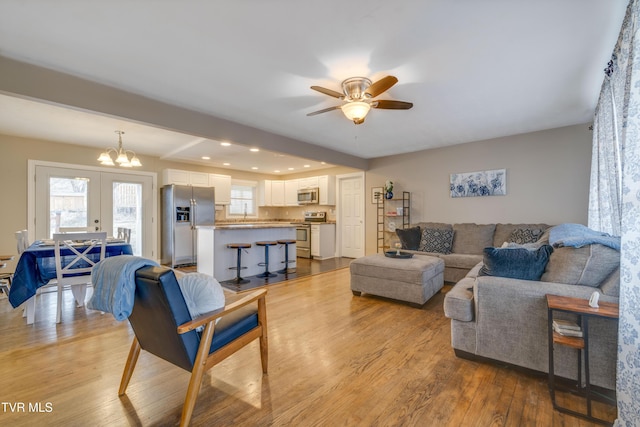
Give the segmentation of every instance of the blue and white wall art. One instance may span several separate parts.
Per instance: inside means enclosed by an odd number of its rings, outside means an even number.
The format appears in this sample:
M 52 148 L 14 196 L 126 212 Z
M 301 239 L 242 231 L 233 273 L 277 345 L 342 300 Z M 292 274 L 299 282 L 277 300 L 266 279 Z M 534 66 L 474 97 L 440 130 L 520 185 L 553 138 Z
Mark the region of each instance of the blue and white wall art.
M 493 170 L 463 173 L 455 173 L 450 175 L 450 193 L 452 198 L 463 197 L 490 196 L 506 195 L 506 169 L 500 169 L 498 170 Z

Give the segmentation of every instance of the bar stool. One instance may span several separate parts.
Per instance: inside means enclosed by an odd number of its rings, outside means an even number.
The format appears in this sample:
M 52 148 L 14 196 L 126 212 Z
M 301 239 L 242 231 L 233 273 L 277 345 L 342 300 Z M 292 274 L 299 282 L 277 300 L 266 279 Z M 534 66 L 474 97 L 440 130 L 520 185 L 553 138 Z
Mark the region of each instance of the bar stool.
M 285 246 L 285 260 L 281 262 L 285 264 L 284 268 L 276 272 L 278 273 L 287 274 L 288 272 L 288 265 L 292 263 L 295 263 L 297 261 L 295 259 L 291 260 L 289 260 L 289 254 L 288 249 L 290 244 L 295 244 L 297 240 L 293 239 L 280 239 L 276 242 Z
M 241 267 L 241 253 L 242 249 L 252 248 L 250 243 L 230 243 L 225 246 L 231 249 L 237 249 L 237 263 L 236 267 L 228 267 L 233 270 L 233 269 L 237 270 L 236 278 L 231 281 L 237 284 L 242 284 L 249 283 L 250 280 L 242 278 L 240 274 L 241 269 L 245 269 L 248 267 Z
M 265 261 L 257 264 L 260 266 L 265 266 L 265 271 L 262 273 L 255 276 L 261 278 L 265 278 L 276 277 L 277 274 L 269 272 L 269 247 L 277 245 L 277 241 L 259 241 L 255 242 L 256 246 L 263 246 L 265 249 Z

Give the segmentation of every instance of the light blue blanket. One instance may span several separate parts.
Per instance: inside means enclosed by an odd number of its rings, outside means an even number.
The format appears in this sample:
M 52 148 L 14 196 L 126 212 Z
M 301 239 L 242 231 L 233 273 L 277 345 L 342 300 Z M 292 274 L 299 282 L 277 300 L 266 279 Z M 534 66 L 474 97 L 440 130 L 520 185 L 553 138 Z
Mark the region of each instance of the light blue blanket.
M 94 292 L 86 307 L 92 309 L 112 313 L 116 320 L 121 321 L 129 317 L 133 309 L 135 290 L 135 272 L 140 268 L 146 266 L 158 266 L 157 262 L 147 259 L 131 255 L 122 255 L 106 258 L 95 265 L 92 270 L 91 278 L 94 288 Z
M 601 244 L 620 251 L 621 241 L 620 237 L 612 236 L 608 234 L 594 230 L 580 224 L 565 223 L 555 226 L 550 230 L 549 239 L 549 243 L 554 247 L 559 247 L 568 246 L 577 248 L 591 244 Z

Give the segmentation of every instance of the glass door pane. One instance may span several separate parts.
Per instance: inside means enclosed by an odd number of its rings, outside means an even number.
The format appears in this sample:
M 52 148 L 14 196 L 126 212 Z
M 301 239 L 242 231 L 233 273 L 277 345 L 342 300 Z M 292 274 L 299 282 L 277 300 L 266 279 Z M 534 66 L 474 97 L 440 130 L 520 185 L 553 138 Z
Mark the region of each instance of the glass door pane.
M 142 251 L 142 242 L 140 238 L 140 231 L 142 227 L 142 184 L 137 183 L 117 182 L 112 182 L 113 208 L 113 224 L 114 236 L 117 235 L 118 228 L 127 228 L 131 230 L 130 243 L 133 249 L 134 255 L 141 255 Z
M 89 227 L 93 230 L 100 230 L 100 174 L 94 172 L 52 167 L 38 167 L 36 175 L 36 239 L 51 238 L 54 233 L 60 232 L 60 227 Z

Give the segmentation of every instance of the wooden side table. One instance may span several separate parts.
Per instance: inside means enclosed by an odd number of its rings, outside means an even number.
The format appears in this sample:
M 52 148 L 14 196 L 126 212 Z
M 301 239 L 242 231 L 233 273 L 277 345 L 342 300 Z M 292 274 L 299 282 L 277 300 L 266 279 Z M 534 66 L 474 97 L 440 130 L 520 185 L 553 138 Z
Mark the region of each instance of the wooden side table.
M 614 319 L 619 319 L 619 305 L 615 303 L 599 302 L 599 308 L 589 307 L 588 300 L 584 299 L 547 294 L 546 297 L 548 309 L 548 334 L 549 356 L 549 389 L 554 409 L 558 411 L 599 423 L 611 425 L 611 422 L 597 418 L 592 415 L 592 409 L 591 405 L 592 399 L 589 370 L 589 335 L 588 320 L 592 317 L 600 317 Z M 568 409 L 560 406 L 556 403 L 555 394 L 554 353 L 554 344 L 568 346 L 579 350 L 578 355 L 578 389 L 582 388 L 581 375 L 582 377 L 581 352 L 584 357 L 585 383 L 584 394 L 588 408 L 586 414 Z M 553 330 L 553 311 L 558 311 L 577 315 L 580 323 L 583 337 L 574 337 L 562 335 Z

